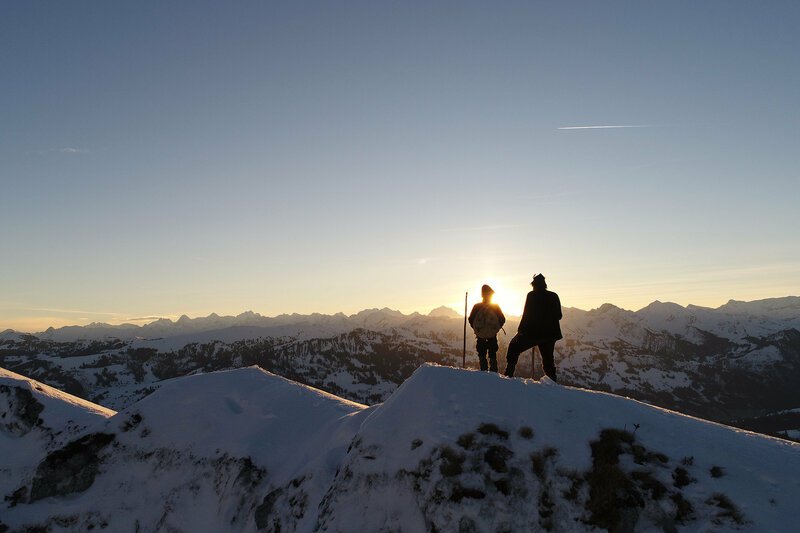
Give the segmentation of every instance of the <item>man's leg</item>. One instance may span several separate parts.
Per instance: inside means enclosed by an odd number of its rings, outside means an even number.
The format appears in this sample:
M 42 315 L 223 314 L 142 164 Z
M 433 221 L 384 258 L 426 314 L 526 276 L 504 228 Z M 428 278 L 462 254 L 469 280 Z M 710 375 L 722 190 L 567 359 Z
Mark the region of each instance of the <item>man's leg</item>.
M 497 337 L 488 340 L 488 347 L 489 367 L 490 372 L 498 372 L 497 361 L 497 356 L 498 346 Z
M 538 345 L 542 360 L 542 364 L 545 375 L 546 375 L 555 382 L 557 382 L 556 369 L 554 362 L 554 350 L 555 342 L 549 342 Z
M 509 344 L 507 354 L 507 367 L 504 374 L 509 377 L 513 377 L 515 368 L 520 354 L 524 351 L 531 348 L 533 345 L 533 340 L 522 334 L 518 333 L 512 339 Z
M 489 347 L 487 339 L 478 338 L 476 344 L 480 368 L 481 371 L 485 371 L 488 369 L 488 365 L 486 355 Z

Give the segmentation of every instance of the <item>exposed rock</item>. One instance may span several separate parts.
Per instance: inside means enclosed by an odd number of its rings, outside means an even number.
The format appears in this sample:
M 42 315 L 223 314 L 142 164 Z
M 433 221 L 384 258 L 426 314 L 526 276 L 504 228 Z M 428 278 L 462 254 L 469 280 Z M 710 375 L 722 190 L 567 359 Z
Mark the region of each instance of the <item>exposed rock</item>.
M 85 491 L 91 486 L 98 472 L 101 461 L 101 453 L 115 438 L 115 434 L 99 433 L 93 433 L 71 442 L 62 448 L 51 453 L 39 464 L 33 482 L 30 495 L 30 502 L 53 496 L 60 496 Z
M 42 425 L 42 421 L 39 416 L 45 407 L 33 396 L 30 390 L 20 387 L 13 387 L 6 385 L 0 385 L 0 401 L 4 401 L 7 405 L 0 416 L 0 429 L 15 436 L 20 436 L 28 433 L 36 426 Z

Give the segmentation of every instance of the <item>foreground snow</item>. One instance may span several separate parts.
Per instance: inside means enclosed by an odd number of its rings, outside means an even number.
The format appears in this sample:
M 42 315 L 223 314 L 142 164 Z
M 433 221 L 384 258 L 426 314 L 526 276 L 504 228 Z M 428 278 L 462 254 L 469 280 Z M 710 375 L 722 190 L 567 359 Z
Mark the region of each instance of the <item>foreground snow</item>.
M 593 529 L 687 531 L 793 531 L 800 518 L 800 445 L 718 425 L 612 395 L 446 367 L 426 365 L 417 370 L 385 403 L 369 408 L 275 376 L 256 367 L 180 378 L 164 384 L 159 390 L 118 414 L 42 389 L 36 397 L 44 406 L 42 418 L 85 416 L 79 441 L 39 447 L 33 456 L 21 453 L 34 431 L 12 433 L 2 425 L 2 468 L 13 475 L 1 485 L 7 500 L 0 505 L 2 521 L 12 529 L 46 525 L 54 530 L 80 531 L 99 526 L 112 530 L 219 531 L 584 531 Z M 20 376 L 2 374 L 8 388 L 37 386 Z M 78 472 L 69 469 L 77 462 L 82 465 Z
M 0 368 L 0 494 L 7 496 L 19 488 L 20 480 L 32 473 L 32 468 L 46 452 L 57 449 L 90 428 L 114 415 L 115 411 L 91 403 L 10 371 Z

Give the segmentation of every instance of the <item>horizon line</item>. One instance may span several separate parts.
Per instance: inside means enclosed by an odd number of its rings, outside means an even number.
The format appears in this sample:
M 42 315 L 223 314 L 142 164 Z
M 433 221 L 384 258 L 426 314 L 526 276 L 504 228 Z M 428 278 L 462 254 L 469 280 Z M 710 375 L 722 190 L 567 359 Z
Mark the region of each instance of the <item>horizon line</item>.
M 462 316 L 459 310 L 447 305 L 442 305 L 432 309 L 427 314 L 417 311 L 405 312 L 387 307 L 377 308 L 379 307 L 366 308 L 351 314 L 340 311 L 331 313 L 313 312 L 308 313 L 286 312 L 271 316 L 250 310 L 243 311 L 237 315 L 219 315 L 215 311 L 206 316 L 198 315 L 190 317 L 185 313 L 174 319 L 168 316 L 156 317 L 147 317 L 155 320 L 142 325 L 126 321 L 115 324 L 104 322 L 93 322 L 83 325 L 77 324 L 58 326 L 50 326 L 40 331 L 22 331 L 11 328 L 0 328 L 0 333 L 4 333 L 9 331 L 28 334 L 43 333 L 50 329 L 56 330 L 73 327 L 84 328 L 94 325 L 101 325 L 113 327 L 118 327 L 126 325 L 138 328 L 142 328 L 160 320 L 166 320 L 174 324 L 184 316 L 189 320 L 208 318 L 214 315 L 219 318 L 237 318 L 244 314 L 251 313 L 261 318 L 272 319 L 284 316 L 296 316 L 307 317 L 318 315 L 332 317 L 338 315 L 343 315 L 347 318 L 351 318 L 365 311 L 389 311 L 407 317 L 415 315 L 430 316 L 431 312 L 443 308 L 449 309 L 458 315 L 459 320 Z M 585 312 L 594 311 L 609 305 L 630 312 L 638 312 L 654 304 L 673 304 L 685 309 L 692 307 L 716 310 L 731 303 L 750 303 L 787 298 L 800 298 L 800 295 L 787 295 L 778 297 L 770 297 L 751 300 L 737 300 L 732 298 L 717 307 L 712 307 L 694 304 L 683 305 L 673 302 L 656 299 L 644 306 L 635 310 L 625 308 L 607 301 L 596 307 L 587 310 L 571 306 L 563 306 L 564 309 L 573 309 Z M 509 314 L 509 317 L 521 318 L 521 315 Z M 455 317 L 443 317 L 447 318 L 457 318 Z

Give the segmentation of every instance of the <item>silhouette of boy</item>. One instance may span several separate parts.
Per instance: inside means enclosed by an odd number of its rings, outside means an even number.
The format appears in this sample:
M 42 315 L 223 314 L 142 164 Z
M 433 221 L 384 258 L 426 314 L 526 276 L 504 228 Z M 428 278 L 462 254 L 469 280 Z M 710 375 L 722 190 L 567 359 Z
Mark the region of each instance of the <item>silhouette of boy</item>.
M 556 382 L 556 370 L 554 362 L 554 350 L 555 342 L 563 338 L 559 322 L 562 317 L 561 304 L 557 294 L 548 290 L 543 274 L 537 274 L 532 281 L 533 290 L 528 293 L 523 313 L 517 333 L 508 345 L 506 376 L 513 377 L 516 364 L 521 353 L 526 350 L 538 346 L 545 375 Z
M 493 372 L 498 372 L 496 355 L 498 350 L 497 334 L 505 322 L 505 318 L 499 306 L 491 302 L 494 291 L 489 285 L 484 284 L 481 291 L 483 300 L 473 307 L 468 319 L 469 323 L 476 335 L 476 347 L 481 371 L 489 370 Z

